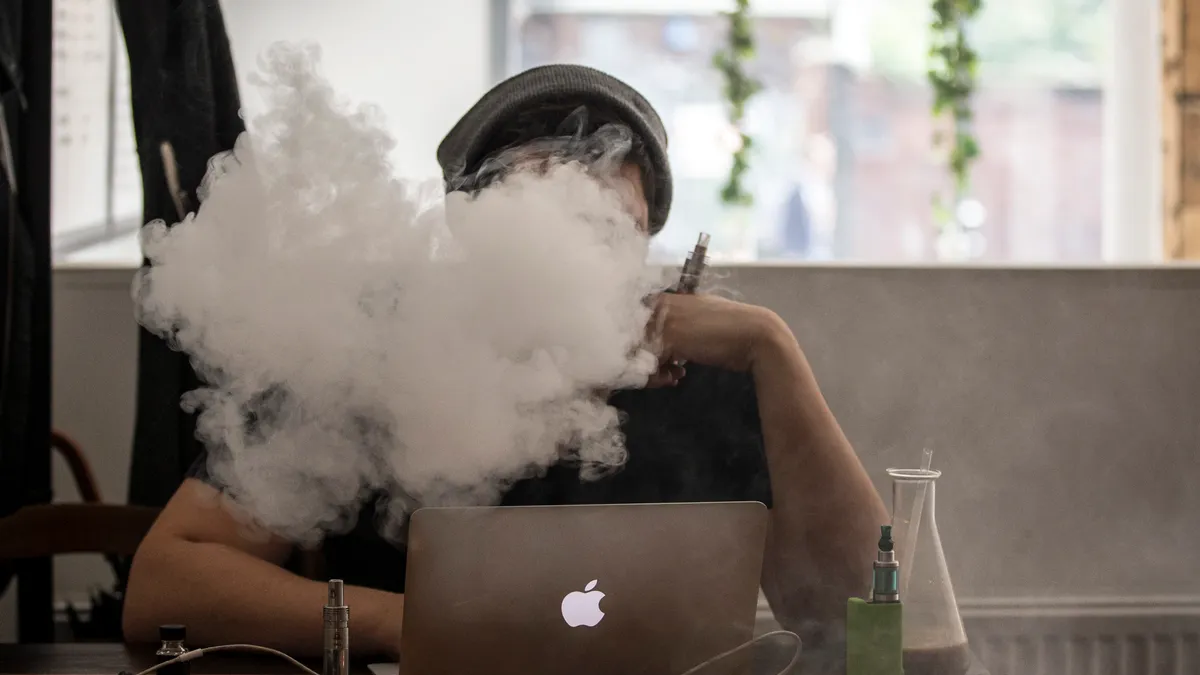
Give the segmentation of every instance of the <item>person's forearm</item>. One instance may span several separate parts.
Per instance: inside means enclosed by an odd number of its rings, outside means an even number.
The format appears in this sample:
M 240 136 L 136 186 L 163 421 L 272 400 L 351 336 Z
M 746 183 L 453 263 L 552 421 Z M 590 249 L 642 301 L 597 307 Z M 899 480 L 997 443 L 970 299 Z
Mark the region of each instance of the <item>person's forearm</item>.
M 771 533 L 764 568 L 764 588 L 781 623 L 793 627 L 824 625 L 844 619 L 846 598 L 866 594 L 867 574 L 879 534 L 879 526 L 888 522 L 887 512 L 875 488 L 824 399 L 805 356 L 787 326 L 773 313 L 768 319 L 762 342 L 756 346 L 752 367 L 772 487 Z
M 220 544 L 173 541 L 155 543 L 136 557 L 124 610 L 125 639 L 132 642 L 156 642 L 158 624 L 179 623 L 187 625 L 189 646 L 202 646 L 235 642 L 256 644 L 276 648 L 295 656 L 317 656 L 323 647 L 322 610 L 327 598 L 327 584 L 297 576 L 271 563 Z M 349 586 L 344 590 L 351 615 L 351 652 L 392 655 L 397 653 L 403 596 L 366 588 Z

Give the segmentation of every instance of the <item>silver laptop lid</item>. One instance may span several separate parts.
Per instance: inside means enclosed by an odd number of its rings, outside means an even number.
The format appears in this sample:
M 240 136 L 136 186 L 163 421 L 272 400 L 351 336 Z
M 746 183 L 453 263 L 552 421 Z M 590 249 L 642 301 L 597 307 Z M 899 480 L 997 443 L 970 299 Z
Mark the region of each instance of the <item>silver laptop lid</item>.
M 615 673 L 676 674 L 748 640 L 752 636 L 767 527 L 767 508 L 758 502 L 423 509 L 413 515 L 410 526 L 400 675 L 537 675 L 544 672 L 577 675 L 608 675 Z

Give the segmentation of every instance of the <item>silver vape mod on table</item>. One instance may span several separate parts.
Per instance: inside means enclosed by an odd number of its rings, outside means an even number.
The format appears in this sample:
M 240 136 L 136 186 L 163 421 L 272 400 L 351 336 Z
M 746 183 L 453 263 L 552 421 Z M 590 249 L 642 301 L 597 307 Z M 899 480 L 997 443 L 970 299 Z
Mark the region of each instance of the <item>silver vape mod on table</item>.
M 329 580 L 327 603 L 323 609 L 324 633 L 323 675 L 350 675 L 349 655 L 349 609 L 344 600 L 344 585 L 342 579 Z

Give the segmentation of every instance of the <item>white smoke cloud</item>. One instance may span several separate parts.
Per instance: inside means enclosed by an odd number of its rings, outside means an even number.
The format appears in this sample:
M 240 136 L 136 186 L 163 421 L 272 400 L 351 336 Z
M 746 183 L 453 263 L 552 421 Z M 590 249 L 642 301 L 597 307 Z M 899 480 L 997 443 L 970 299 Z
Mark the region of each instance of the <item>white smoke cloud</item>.
M 376 490 L 391 494 L 393 516 L 419 503 L 482 503 L 495 499 L 507 484 L 570 455 L 594 476 L 623 463 L 625 455 L 616 412 L 597 390 L 642 384 L 657 365 L 642 343 L 649 313 L 642 299 L 662 286 L 662 274 L 646 264 L 647 241 L 624 210 L 617 193 L 572 164 L 541 175 L 516 175 L 472 198 L 396 180 L 386 158 L 394 144 L 372 108 L 351 109 L 316 72 L 318 51 L 278 45 L 262 57 L 256 85 L 262 88 L 267 111 L 252 121 L 232 152 L 214 158 L 200 195 L 200 209 L 172 228 L 153 222 L 143 230 L 143 247 L 152 264 L 134 283 L 140 322 L 189 354 L 211 386 L 189 395 L 184 403 L 201 409 L 199 430 L 210 449 L 210 471 L 233 498 L 265 527 L 301 542 L 349 526 L 363 496 Z

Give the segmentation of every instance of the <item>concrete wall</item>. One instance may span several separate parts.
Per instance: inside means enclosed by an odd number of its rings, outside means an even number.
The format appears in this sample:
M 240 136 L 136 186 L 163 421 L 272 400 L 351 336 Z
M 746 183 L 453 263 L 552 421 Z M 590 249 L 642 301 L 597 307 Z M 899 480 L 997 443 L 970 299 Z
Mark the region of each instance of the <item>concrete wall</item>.
M 1200 549 L 1194 534 L 1200 527 L 1200 463 L 1195 459 L 1200 433 L 1195 413 L 1200 387 L 1200 269 L 1119 270 L 809 268 L 757 266 L 729 270 L 727 284 L 747 300 L 774 308 L 790 323 L 811 360 L 833 409 L 888 501 L 887 466 L 915 466 L 923 446 L 935 449 L 935 465 L 946 473 L 938 487 L 938 522 L 958 593 L 964 601 L 1053 597 L 1096 598 L 1200 595 L 1200 582 L 1190 568 Z M 84 445 L 108 499 L 123 499 L 132 435 L 136 337 L 129 294 L 130 270 L 60 270 L 55 274 L 54 423 Z M 59 597 L 83 597 L 90 586 L 109 581 L 101 561 L 79 556 L 59 559 L 55 571 Z M 75 499 L 64 467 L 56 467 L 56 492 L 62 500 Z M 0 610 L 0 641 L 11 628 L 11 614 Z
M 795 330 L 844 429 L 877 480 L 888 466 L 915 466 L 923 446 L 935 449 L 935 464 L 946 473 L 939 487 L 937 516 L 960 598 L 1200 595 L 1200 582 L 1188 569 L 1200 546 L 1189 533 L 1200 527 L 1200 464 L 1196 459 L 1200 430 L 1195 413 L 1200 394 L 1200 270 L 813 269 L 744 268 L 730 280 L 748 299 L 776 309 Z

